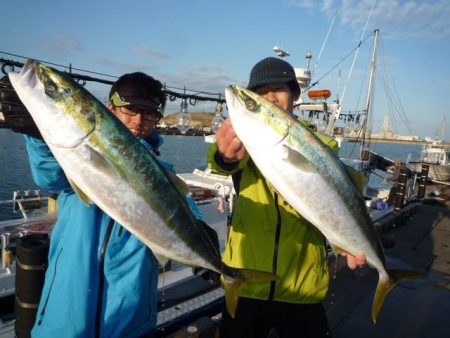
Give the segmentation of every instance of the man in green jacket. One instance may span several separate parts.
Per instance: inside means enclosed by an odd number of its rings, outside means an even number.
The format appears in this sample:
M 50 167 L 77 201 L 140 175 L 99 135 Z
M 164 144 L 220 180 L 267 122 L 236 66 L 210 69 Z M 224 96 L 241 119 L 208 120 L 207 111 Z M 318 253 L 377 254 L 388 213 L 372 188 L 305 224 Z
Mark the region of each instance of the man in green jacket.
M 322 234 L 283 200 L 265 179 L 250 158 L 228 119 L 223 124 L 216 133 L 216 144 L 212 145 L 208 151 L 208 165 L 216 172 L 233 175 L 233 180 L 238 196 L 233 212 L 223 259 L 224 263 L 233 267 L 268 271 L 278 274 L 279 280 L 265 283 L 253 283 L 242 287 L 239 294 L 239 300 L 235 319 L 231 318 L 225 309 L 222 315 L 221 337 L 227 338 L 236 337 L 255 338 L 266 337 L 269 333 L 276 332 L 279 337 L 331 337 L 325 312 L 321 304 L 327 293 L 329 281 L 325 240 Z M 254 91 L 289 112 L 293 113 L 293 104 L 299 98 L 300 90 L 292 65 L 281 59 L 270 57 L 262 60 L 253 67 L 247 88 Z M 355 257 L 347 255 L 348 265 L 352 268 L 365 263 L 364 256 Z M 337 153 L 338 149 L 337 143 L 332 139 L 323 135 L 317 135 Z

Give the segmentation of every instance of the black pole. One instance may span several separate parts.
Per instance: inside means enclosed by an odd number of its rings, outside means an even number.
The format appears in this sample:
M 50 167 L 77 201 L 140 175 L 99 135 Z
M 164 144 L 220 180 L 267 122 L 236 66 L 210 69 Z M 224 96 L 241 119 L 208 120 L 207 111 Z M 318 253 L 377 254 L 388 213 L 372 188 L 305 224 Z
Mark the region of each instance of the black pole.
M 405 196 L 406 190 L 407 174 L 402 168 L 401 170 L 398 179 L 396 190 L 394 198 L 394 211 L 398 211 L 403 207 Z
M 425 196 L 426 187 L 428 178 L 429 167 L 430 166 L 426 164 L 422 164 L 422 167 L 421 172 L 419 178 L 419 186 L 417 196 L 419 198 L 424 198 Z
M 16 338 L 29 338 L 31 335 L 31 330 L 34 324 L 44 282 L 48 259 L 49 243 L 48 235 L 44 234 L 31 234 L 18 239 L 16 246 L 16 262 L 15 303 L 15 314 L 16 318 L 15 325 Z

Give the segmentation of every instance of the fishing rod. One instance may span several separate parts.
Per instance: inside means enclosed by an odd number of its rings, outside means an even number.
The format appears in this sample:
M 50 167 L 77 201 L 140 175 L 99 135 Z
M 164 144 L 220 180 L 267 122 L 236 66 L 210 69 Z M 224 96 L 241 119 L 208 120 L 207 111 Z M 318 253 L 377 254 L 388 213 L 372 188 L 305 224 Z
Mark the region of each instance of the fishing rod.
M 174 101 L 176 99 L 189 99 L 191 105 L 193 105 L 199 101 L 210 101 L 220 103 L 225 103 L 224 95 L 222 93 L 218 93 L 203 91 L 197 91 L 184 88 L 182 93 L 172 89 L 179 89 L 179 88 L 168 86 L 164 83 L 164 90 L 170 101 Z M 99 75 L 116 79 L 119 77 L 111 75 L 72 67 L 72 65 L 67 66 L 35 59 L 37 61 L 51 66 L 55 66 L 66 70 L 62 71 L 83 87 L 88 82 L 95 82 L 110 85 L 114 84 L 115 80 L 109 80 L 97 77 L 73 72 L 73 70 L 91 74 Z M 7 73 L 15 70 L 15 68 L 23 68 L 24 63 L 3 58 L 0 58 L 1 69 L 2 73 L 6 75 Z M 29 59 L 28 57 L 18 55 L 0 51 L 0 54 L 4 54 L 20 58 Z M 190 94 L 185 92 L 193 92 L 196 94 Z

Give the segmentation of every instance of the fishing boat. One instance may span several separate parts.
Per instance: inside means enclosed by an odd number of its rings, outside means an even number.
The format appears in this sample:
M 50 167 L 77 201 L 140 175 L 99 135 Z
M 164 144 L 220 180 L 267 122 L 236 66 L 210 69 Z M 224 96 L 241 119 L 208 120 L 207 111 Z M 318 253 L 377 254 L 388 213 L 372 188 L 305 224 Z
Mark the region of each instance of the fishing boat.
M 410 155 L 407 163 L 407 167 L 415 171 L 420 172 L 422 169 L 422 167 L 425 163 L 429 169 L 428 174 L 431 179 L 435 181 L 444 182 L 450 182 L 450 150 L 449 146 L 441 141 L 434 141 L 430 142 L 426 142 L 422 147 L 420 155 L 420 159 L 415 161 L 411 159 Z
M 340 153 L 341 161 L 359 171 L 367 177 L 367 184 L 364 188 L 363 194 L 373 220 L 384 217 L 393 210 L 393 206 L 386 203 L 392 185 L 385 185 L 385 178 L 391 174 L 390 170 L 393 166 L 394 160 L 385 157 L 371 150 L 370 133 L 371 127 L 369 123 L 371 119 L 376 67 L 377 61 L 377 49 L 380 31 L 374 30 L 369 72 L 365 105 L 361 111 L 343 111 L 343 100 L 345 89 L 340 99 L 336 98 L 333 102 L 329 102 L 331 91 L 327 89 L 312 89 L 317 82 L 312 83 L 310 67 L 311 52 L 306 54 L 306 68 L 295 68 L 301 91 L 300 99 L 295 106 L 295 111 L 301 119 L 308 121 L 311 127 L 317 131 L 333 138 L 337 141 L 340 147 L 346 139 L 356 140 L 360 143 L 359 154 L 354 155 Z M 415 172 L 409 171 L 405 197 L 411 198 L 416 187 L 418 177 Z

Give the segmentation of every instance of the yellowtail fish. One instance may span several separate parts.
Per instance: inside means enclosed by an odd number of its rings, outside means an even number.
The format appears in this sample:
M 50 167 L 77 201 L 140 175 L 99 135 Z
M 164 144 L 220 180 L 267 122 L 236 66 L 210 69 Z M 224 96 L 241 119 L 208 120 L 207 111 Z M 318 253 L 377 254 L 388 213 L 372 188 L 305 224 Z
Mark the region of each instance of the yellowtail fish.
M 224 274 L 225 298 L 229 312 L 233 317 L 237 304 L 238 289 L 242 283 L 261 280 L 273 280 L 277 276 L 263 272 L 233 269 L 222 263 L 220 253 L 205 229 L 196 220 L 185 199 L 185 187 L 180 187 L 180 182 L 163 169 L 158 161 L 105 106 L 86 90 L 61 72 L 37 62 L 29 60 L 19 73 L 9 73 L 12 85 L 32 116 L 45 141 L 64 171 L 78 195 L 87 203 L 94 203 L 132 233 L 150 248 L 154 253 L 190 266 L 199 266 Z
M 351 177 L 351 173 L 332 150 L 321 141 L 312 131 L 293 116 L 257 94 L 238 86 L 229 86 L 226 90 L 227 107 L 233 128 L 253 161 L 264 176 L 285 200 L 301 215 L 319 229 L 330 242 L 335 252 L 347 252 L 353 255 L 364 253 L 368 264 L 376 269 L 380 275 L 372 307 L 372 320 L 375 322 L 386 295 L 400 281 L 424 277 L 417 272 L 401 270 L 387 270 L 384 256 L 377 232 L 373 225 L 365 205 L 365 200 Z

